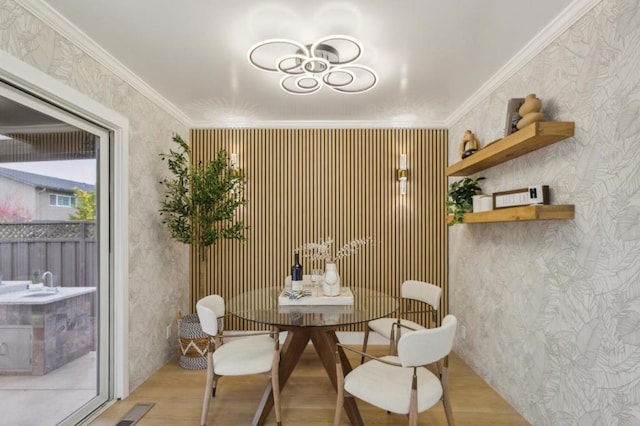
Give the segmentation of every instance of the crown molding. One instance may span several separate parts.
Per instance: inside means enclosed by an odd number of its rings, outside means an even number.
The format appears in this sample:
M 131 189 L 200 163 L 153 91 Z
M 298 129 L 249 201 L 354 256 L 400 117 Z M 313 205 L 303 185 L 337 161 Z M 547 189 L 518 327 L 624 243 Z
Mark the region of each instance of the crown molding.
M 192 129 L 231 128 L 259 128 L 300 129 L 317 128 L 321 129 L 325 128 L 332 129 L 348 129 L 361 128 L 365 129 L 374 128 L 386 129 L 391 128 L 442 129 L 446 128 L 444 121 L 409 121 L 405 122 L 389 120 L 390 121 L 372 120 L 344 120 L 340 121 L 332 120 L 304 120 L 257 120 L 255 121 L 197 121 L 192 123 Z
M 164 110 L 188 128 L 193 126 L 191 119 L 143 80 L 125 66 L 76 26 L 59 13 L 48 4 L 41 0 L 14 0 L 21 6 L 79 48 L 92 58 L 130 85 L 153 103 Z
M 537 55 L 600 2 L 602 0 L 576 0 L 569 5 L 552 21 L 546 26 L 523 48 L 474 93 L 444 121 L 446 128 L 451 128 L 465 115 L 475 108 L 482 102 L 495 90 L 503 84 Z

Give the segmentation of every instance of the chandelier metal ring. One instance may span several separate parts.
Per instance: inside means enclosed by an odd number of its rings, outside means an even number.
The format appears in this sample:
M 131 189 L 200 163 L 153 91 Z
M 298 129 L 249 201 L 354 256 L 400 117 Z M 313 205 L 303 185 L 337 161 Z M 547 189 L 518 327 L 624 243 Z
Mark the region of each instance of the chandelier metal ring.
M 313 76 L 285 75 L 280 81 L 280 85 L 282 89 L 288 93 L 298 95 L 302 95 L 314 93 L 318 91 L 323 86 L 317 78 Z M 300 84 L 301 79 L 306 79 L 315 80 L 316 84 L 313 86 L 305 86 Z
M 352 37 L 343 35 L 332 35 L 320 39 L 311 45 L 310 52 L 315 55 L 320 46 L 326 45 L 331 47 L 335 50 L 344 52 L 344 49 L 339 49 L 332 45 L 330 41 L 340 41 L 355 48 L 357 53 L 348 57 L 337 60 L 339 61 L 331 62 L 335 65 L 339 65 L 348 64 L 357 61 L 361 56 L 363 52 L 362 44 L 356 39 Z
M 297 54 L 284 57 L 278 60 L 276 68 L 281 72 L 290 75 L 297 75 L 304 74 L 305 71 L 302 65 L 308 58 L 305 56 Z M 292 61 L 294 63 L 290 66 L 285 68 L 283 64 L 288 61 Z
M 250 48 L 247 56 L 250 63 L 257 68 L 266 71 L 284 74 L 280 82 L 281 88 L 290 94 L 307 94 L 314 93 L 324 86 L 341 93 L 361 93 L 372 89 L 378 83 L 378 77 L 374 70 L 364 65 L 354 64 L 363 54 L 362 44 L 353 37 L 341 35 L 331 35 L 320 39 L 310 45 L 304 45 L 293 40 L 283 39 L 270 39 L 257 43 Z
M 350 69 L 354 69 L 362 71 L 366 75 L 368 75 L 371 81 L 363 87 L 352 90 L 350 90 L 345 86 L 329 86 L 333 89 L 339 92 L 344 93 L 362 93 L 370 90 L 376 85 L 378 80 L 377 75 L 372 69 L 363 65 L 353 64 L 341 66 L 340 70 L 343 71 Z M 357 78 L 356 77 L 351 84 L 354 84 L 356 82 Z
M 248 50 L 248 59 L 251 64 L 257 68 L 265 71 L 274 72 L 278 72 L 277 66 L 273 67 L 269 65 L 276 61 L 261 63 L 257 54 L 264 52 L 264 54 L 268 56 L 276 54 L 278 58 L 285 56 L 285 54 L 269 52 L 269 50 L 277 51 L 288 48 L 291 49 L 292 54 L 297 54 L 298 50 L 305 58 L 310 56 L 308 48 L 300 43 L 293 40 L 283 39 L 269 39 L 255 44 Z
M 336 67 L 326 72 L 323 76 L 323 83 L 332 88 L 342 87 L 347 86 L 353 83 L 356 78 L 355 74 L 347 69 L 340 67 Z M 340 75 L 342 74 L 346 74 L 348 78 L 346 82 L 335 82 L 331 81 L 331 76 L 335 77 L 336 75 Z

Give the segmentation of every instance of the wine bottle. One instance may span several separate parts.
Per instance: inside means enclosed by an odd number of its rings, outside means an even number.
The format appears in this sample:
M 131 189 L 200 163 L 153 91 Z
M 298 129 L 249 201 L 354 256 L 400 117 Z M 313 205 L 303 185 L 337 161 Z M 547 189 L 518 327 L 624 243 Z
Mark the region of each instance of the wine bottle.
M 303 269 L 301 264 L 299 260 L 299 253 L 294 253 L 294 263 L 291 268 L 291 278 L 292 290 L 299 291 L 303 290 Z

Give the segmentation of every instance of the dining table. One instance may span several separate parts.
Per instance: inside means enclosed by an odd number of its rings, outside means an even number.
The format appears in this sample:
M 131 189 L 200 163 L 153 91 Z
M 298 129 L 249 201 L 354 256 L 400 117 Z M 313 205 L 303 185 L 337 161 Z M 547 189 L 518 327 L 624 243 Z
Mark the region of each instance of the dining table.
M 253 323 L 275 327 L 280 331 L 287 332 L 285 340 L 281 347 L 281 357 L 279 367 L 279 375 L 280 389 L 283 389 L 304 351 L 311 342 L 333 387 L 337 391 L 336 356 L 339 357 L 345 375 L 353 369 L 341 345 L 336 345 L 339 341 L 336 331 L 341 328 L 368 322 L 375 319 L 391 315 L 398 310 L 398 299 L 379 291 L 359 287 L 349 288 L 353 301 L 348 304 L 311 304 L 314 300 L 303 297 L 287 304 L 282 304 L 283 289 L 279 287 L 267 287 L 246 291 L 230 298 L 227 304 L 227 313 Z M 252 421 L 252 425 L 263 425 L 273 406 L 273 390 L 270 380 L 263 394 Z M 352 425 L 362 425 L 363 421 L 354 398 L 345 398 L 344 409 Z

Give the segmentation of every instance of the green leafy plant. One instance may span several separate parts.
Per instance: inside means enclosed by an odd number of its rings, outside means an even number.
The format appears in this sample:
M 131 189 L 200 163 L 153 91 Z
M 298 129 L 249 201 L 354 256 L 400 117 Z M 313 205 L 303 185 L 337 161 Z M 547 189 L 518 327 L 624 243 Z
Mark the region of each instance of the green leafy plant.
M 472 196 L 477 194 L 481 189 L 479 185 L 480 181 L 486 179 L 483 177 L 479 177 L 476 179 L 472 179 L 467 177 L 460 180 L 453 182 L 449 185 L 448 198 L 446 202 L 447 214 L 452 216 L 452 218 L 448 223 L 449 227 L 461 222 L 462 224 L 464 213 L 471 212 L 473 208 L 472 201 Z
M 234 217 L 237 208 L 247 203 L 244 197 L 245 176 L 241 171 L 232 167 L 227 152 L 223 149 L 219 150 L 212 162 L 192 164 L 190 146 L 178 135 L 173 135 L 173 141 L 178 145 L 179 149 L 159 154 L 162 160 L 167 161 L 169 169 L 175 177 L 160 181 L 164 188 L 165 197 L 161 204 L 160 214 L 172 237 L 178 241 L 195 247 L 200 261 L 200 278 L 198 299 L 204 296 L 204 276 L 209 249 L 220 239 L 245 240 L 244 231 L 248 228 L 243 222 Z
M 85 191 L 78 188 L 73 188 L 74 195 L 76 198 L 76 213 L 68 215 L 70 220 L 85 221 L 93 221 L 96 217 L 96 190 L 89 191 Z

